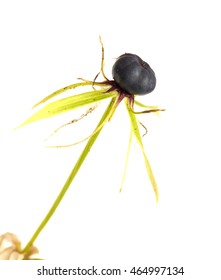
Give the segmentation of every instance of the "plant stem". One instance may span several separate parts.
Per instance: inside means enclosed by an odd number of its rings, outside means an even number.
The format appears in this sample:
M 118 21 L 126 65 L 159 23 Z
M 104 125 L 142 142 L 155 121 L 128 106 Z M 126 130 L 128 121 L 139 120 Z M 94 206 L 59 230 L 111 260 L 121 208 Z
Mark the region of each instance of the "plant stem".
M 133 134 L 132 126 L 130 129 L 130 133 L 129 138 L 128 146 L 126 154 L 126 158 L 125 163 L 124 170 L 121 183 L 120 187 L 120 191 L 121 193 L 122 189 L 125 179 L 128 165 L 129 159 L 129 157 L 131 146 Z
M 153 172 L 149 161 L 145 151 L 144 148 L 141 135 L 139 129 L 136 117 L 131 107 L 130 102 L 127 98 L 125 101 L 128 113 L 130 118 L 132 130 L 133 130 L 133 133 L 142 151 L 145 162 L 146 169 L 151 183 L 155 194 L 156 200 L 158 203 L 159 191 L 158 193 L 158 188 Z
M 116 105 L 117 97 L 113 97 L 110 102 L 95 130 L 97 130 L 96 133 L 89 139 L 85 147 L 77 161 L 75 165 L 65 183 L 59 194 L 53 204 L 45 217 L 37 229 L 34 233 L 30 240 L 22 251 L 22 253 L 27 253 L 33 244 L 36 239 L 48 222 L 56 210 L 68 189 L 79 170 L 82 164 L 86 158 L 90 150 L 98 136 L 102 128 L 102 123 L 106 121 L 106 119 L 109 119 L 110 115 L 112 115 L 114 110 L 116 109 Z M 96 129 L 100 126 L 100 130 Z

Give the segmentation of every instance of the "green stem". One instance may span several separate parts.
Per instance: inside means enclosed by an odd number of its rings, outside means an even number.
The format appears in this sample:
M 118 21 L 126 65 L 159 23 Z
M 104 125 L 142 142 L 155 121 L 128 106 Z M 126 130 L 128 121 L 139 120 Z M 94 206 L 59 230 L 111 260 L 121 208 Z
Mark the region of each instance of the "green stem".
M 96 132 L 88 141 L 85 147 L 77 161 L 62 189 L 51 207 L 49 211 L 37 229 L 33 235 L 30 240 L 22 251 L 22 253 L 27 253 L 40 233 L 46 225 L 56 210 L 65 194 L 67 191 L 73 180 L 77 174 L 81 166 L 89 152 L 94 143 L 98 136 L 101 131 L 102 127 L 104 127 L 100 125 L 104 122 L 112 115 L 116 108 L 117 97 L 113 97 L 110 102 L 95 130 L 99 127 L 101 127 L 101 129 L 97 131 Z
M 134 103 L 139 106 L 144 108 L 153 109 L 158 109 L 158 107 L 156 106 L 152 106 L 146 105 L 136 100 L 134 100 Z
M 121 193 L 122 189 L 125 179 L 128 166 L 129 158 L 130 151 L 131 147 L 133 132 L 132 128 L 130 128 L 130 134 L 129 139 L 128 146 L 126 154 L 126 159 L 125 163 L 124 170 L 121 183 L 120 187 L 120 191 Z
M 158 197 L 159 195 L 158 188 L 153 172 L 149 161 L 145 151 L 144 148 L 141 135 L 139 129 L 136 117 L 131 107 L 130 102 L 127 98 L 125 101 L 128 113 L 130 118 L 132 130 L 133 130 L 133 133 L 142 151 L 145 162 L 146 169 L 151 183 L 155 194 L 156 200 L 158 203 Z

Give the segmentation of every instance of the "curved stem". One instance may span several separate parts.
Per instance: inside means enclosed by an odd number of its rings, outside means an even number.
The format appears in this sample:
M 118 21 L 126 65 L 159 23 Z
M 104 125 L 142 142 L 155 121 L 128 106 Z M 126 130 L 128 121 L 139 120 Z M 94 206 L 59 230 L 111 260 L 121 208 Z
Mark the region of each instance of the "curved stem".
M 105 80 L 109 81 L 109 80 L 106 76 L 104 72 L 104 48 L 103 43 L 100 35 L 99 38 L 102 48 L 102 53 L 101 68 L 101 72 L 103 76 L 105 79 Z
M 146 105 L 136 100 L 134 100 L 134 103 L 139 106 L 144 108 L 153 109 L 158 109 L 158 106 L 152 106 Z
M 53 204 L 45 217 L 33 235 L 30 240 L 22 251 L 22 253 L 27 253 L 33 244 L 36 239 L 48 222 L 56 210 L 63 198 L 68 189 L 78 172 L 80 168 L 87 156 L 90 150 L 98 136 L 101 131 L 101 129 L 100 129 L 89 139 L 85 147 L 77 161 L 75 165 L 65 183 L 62 189 Z M 101 126 L 102 129 L 101 123 L 102 124 L 107 119 L 109 119 L 109 117 L 113 112 L 116 108 L 117 97 L 113 97 L 110 102 L 95 130 L 99 127 Z

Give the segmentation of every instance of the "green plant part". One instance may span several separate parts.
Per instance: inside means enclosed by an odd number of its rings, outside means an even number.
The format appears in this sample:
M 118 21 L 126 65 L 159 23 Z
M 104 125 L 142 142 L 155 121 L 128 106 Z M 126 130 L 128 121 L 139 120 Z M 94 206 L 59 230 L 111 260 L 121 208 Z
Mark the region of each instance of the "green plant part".
M 69 176 L 49 211 L 21 253 L 26 254 L 32 247 L 37 237 L 50 219 L 59 205 L 66 192 L 70 186 L 81 167 L 89 152 L 105 124 L 110 121 L 116 109 L 123 99 L 129 116 L 131 127 L 126 157 L 126 161 L 120 188 L 121 191 L 125 179 L 132 139 L 134 137 L 141 148 L 147 172 L 155 194 L 156 200 L 158 202 L 158 187 L 147 156 L 143 146 L 142 139 L 139 129 L 139 122 L 136 116 L 138 114 L 149 113 L 153 112 L 157 114 L 164 110 L 154 106 L 147 106 L 135 100 L 135 95 L 142 95 L 150 93 L 155 87 L 156 83 L 155 74 L 148 64 L 136 55 L 130 54 L 124 54 L 118 58 L 113 67 L 112 72 L 114 80 L 109 80 L 104 73 L 104 49 L 100 38 L 102 49 L 101 69 L 94 81 L 89 81 L 81 79 L 81 82 L 67 86 L 56 91 L 45 98 L 33 106 L 34 108 L 69 90 L 73 90 L 78 88 L 91 86 L 91 90 L 83 93 L 77 94 L 48 103 L 38 111 L 36 112 L 25 121 L 19 127 L 41 120 L 74 110 L 83 106 L 92 106 L 98 102 L 106 99 L 110 99 L 109 104 L 91 135 L 81 141 L 87 140 L 85 147 L 77 160 Z M 139 112 L 134 112 L 134 104 L 146 110 Z M 101 82 L 96 82 L 96 78 L 101 73 L 105 81 Z M 77 119 L 70 122 L 57 129 L 54 133 L 66 125 L 77 121 Z M 73 144 L 57 147 L 68 147 L 79 143 L 79 142 Z M 86 112 L 80 119 L 90 112 Z

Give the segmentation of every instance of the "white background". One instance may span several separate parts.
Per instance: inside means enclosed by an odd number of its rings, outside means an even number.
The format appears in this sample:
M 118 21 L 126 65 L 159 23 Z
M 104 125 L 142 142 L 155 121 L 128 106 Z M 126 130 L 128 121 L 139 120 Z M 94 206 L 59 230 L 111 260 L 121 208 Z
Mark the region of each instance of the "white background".
M 33 104 L 57 89 L 75 82 L 78 77 L 93 79 L 100 67 L 101 49 L 98 37 L 102 35 L 106 59 L 105 73 L 111 78 L 111 67 L 115 58 L 126 52 L 136 53 L 151 65 L 157 75 L 157 86 L 154 92 L 138 99 L 143 103 L 161 106 L 167 110 L 159 117 L 146 115 L 141 118 L 149 130 L 144 139 L 145 148 L 150 159 L 159 186 L 160 196 L 158 205 L 156 204 L 139 149 L 134 141 L 123 193 L 118 193 L 129 132 L 128 119 L 122 102 L 113 119 L 103 130 L 90 154 L 57 211 L 34 244 L 40 249 L 40 257 L 60 265 L 67 263 L 73 266 L 87 266 L 118 267 L 129 270 L 131 266 L 184 266 L 185 274 L 173 279 L 220 279 L 218 266 L 220 262 L 220 155 L 220 88 L 220 23 L 219 1 L 95 1 L 1 1 L 0 8 L 1 43 L 0 48 L 0 79 L 1 83 L 0 124 L 0 234 L 10 231 L 16 234 L 24 246 L 42 220 L 65 181 L 84 145 L 66 149 L 45 149 L 42 142 L 57 126 L 73 118 L 72 114 L 27 127 L 15 132 L 9 130 L 24 120 Z M 102 106 L 75 127 L 64 129 L 65 138 L 60 137 L 58 143 L 73 142 L 72 135 L 82 127 L 87 135 L 95 126 L 106 106 Z

